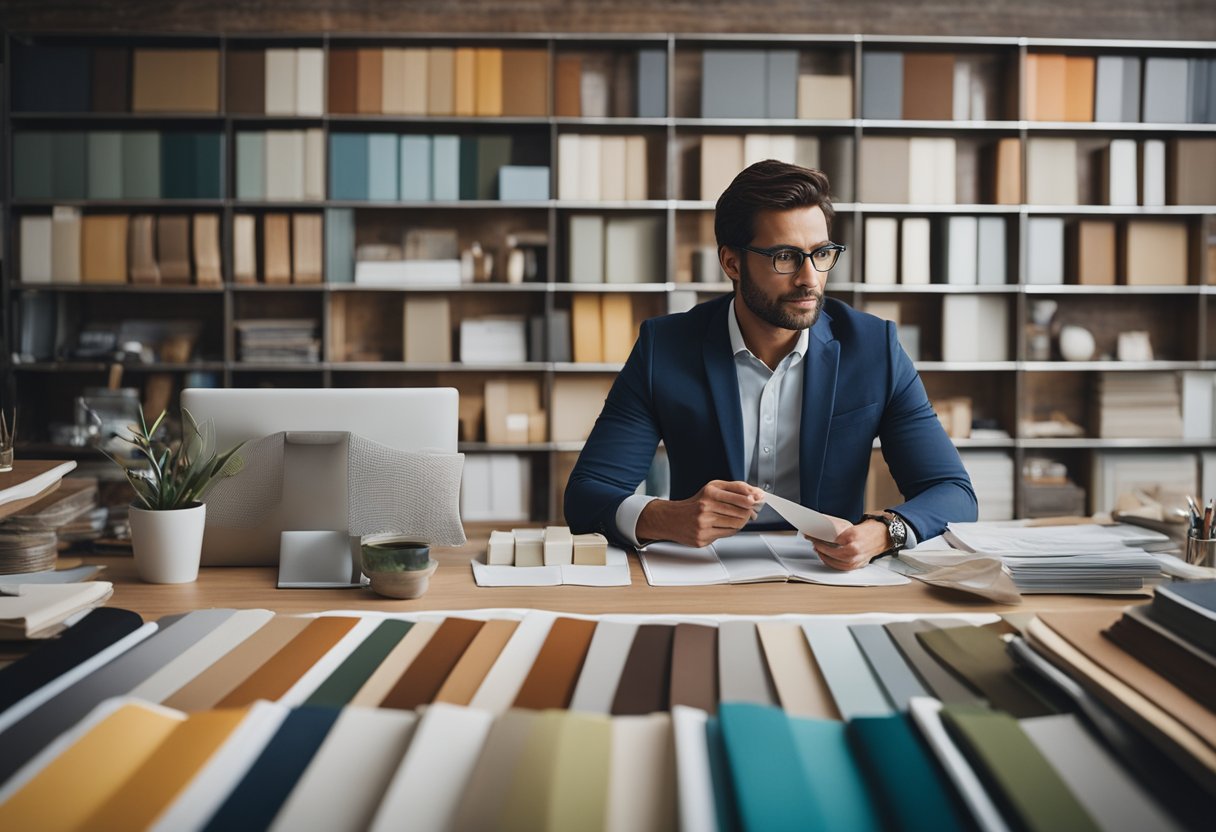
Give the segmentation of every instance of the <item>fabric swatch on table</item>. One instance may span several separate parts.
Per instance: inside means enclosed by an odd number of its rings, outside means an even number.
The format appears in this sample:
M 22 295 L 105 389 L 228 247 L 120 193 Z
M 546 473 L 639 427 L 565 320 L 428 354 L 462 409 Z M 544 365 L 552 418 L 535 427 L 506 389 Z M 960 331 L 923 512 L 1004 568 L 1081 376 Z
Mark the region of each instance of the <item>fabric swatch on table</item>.
M 381 709 L 346 707 L 342 712 L 275 817 L 271 832 L 293 832 L 304 829 L 315 829 L 327 832 L 359 832 L 369 826 L 393 776 L 407 749 L 418 718 L 414 712 Z
M 717 661 L 718 627 L 689 623 L 676 624 L 673 637 L 669 699 L 669 710 L 679 706 L 698 708 L 712 715 L 716 712 L 718 700 L 718 678 Z
M 816 662 L 825 679 L 836 706 L 845 719 L 863 715 L 885 715 L 892 712 L 892 707 L 880 683 L 868 666 L 858 645 L 849 632 L 848 624 L 842 621 L 809 621 L 802 625 Z
M 802 627 L 792 621 L 766 621 L 757 623 L 757 628 L 781 706 L 789 716 L 840 720 L 841 716 L 821 671 L 814 658 Z
M 612 715 L 642 715 L 666 709 L 669 698 L 668 689 L 670 676 L 671 651 L 675 628 L 671 625 L 653 624 L 639 625 L 618 683 L 611 711 Z
M 1034 832 L 1066 829 L 1077 832 L 1097 831 L 1098 827 L 1054 769 L 1030 740 L 1013 717 L 1002 712 L 959 706 L 947 706 L 941 710 L 942 722 L 1003 810 L 1015 819 L 1017 827 Z
M 380 704 L 381 707 L 389 707 L 409 710 L 431 702 L 470 644 L 485 624 L 481 621 L 458 618 L 447 618 L 442 624 Z
M 285 694 L 317 661 L 346 635 L 361 620 L 354 617 L 323 617 L 313 619 L 299 634 L 217 704 L 219 708 L 246 706 L 259 699 L 275 701 Z
M 38 689 L 135 631 L 144 623 L 137 613 L 117 608 L 101 607 L 93 610 L 54 639 L 43 640 L 29 653 L 0 670 L 0 712 L 4 710 Z
M 234 610 L 226 609 L 192 611 L 66 689 L 31 712 L 0 734 L 0 782 L 4 781 L 61 733 L 75 724 L 105 699 L 125 694 L 208 633 L 233 614 Z
M 639 716 L 621 716 L 612 719 L 612 750 L 607 798 L 606 832 L 664 832 L 676 826 L 676 784 L 674 746 L 670 715 L 662 712 Z
M 883 625 L 877 624 L 850 625 L 850 631 L 860 647 L 871 669 L 880 681 L 888 698 L 898 711 L 907 711 L 909 699 L 915 696 L 924 696 L 928 693 L 892 641 Z
M 180 689 L 163 701 L 164 706 L 186 711 L 199 711 L 213 708 L 232 691 L 247 679 L 308 626 L 310 619 L 295 616 L 277 615 L 255 633 Z
M 928 651 L 985 696 L 991 706 L 1019 718 L 1051 714 L 1056 710 L 1023 680 L 1025 671 L 1020 670 L 1008 653 L 1003 639 L 997 633 L 978 627 L 957 627 L 919 632 L 916 637 Z
M 596 627 L 596 621 L 568 618 L 558 618 L 554 622 L 542 647 L 515 699 L 514 707 L 538 710 L 568 707 Z
M 519 626 L 519 621 L 494 619 L 487 621 L 475 637 L 436 695 L 433 701 L 459 705 L 468 705 L 476 694 L 490 670 Z
M 312 693 L 305 701 L 305 705 L 325 706 L 339 708 L 345 706 L 355 695 L 384 659 L 411 629 L 412 622 L 396 620 L 386 620 L 381 623 L 352 652 Z
M 847 730 L 859 769 L 882 814 L 884 828 L 901 832 L 949 832 L 971 829 L 970 817 L 928 748 L 916 732 L 906 714 L 895 714 L 885 717 L 860 717 L 849 723 Z
M 182 717 L 160 708 L 139 703 L 122 704 L 99 721 L 51 761 L 0 806 L 0 830 L 65 830 L 83 828 L 92 814 L 105 803 L 175 729 L 182 721 Z
M 601 621 L 594 634 L 569 706 L 570 710 L 591 713 L 609 714 L 619 685 L 619 681 L 629 655 L 639 625 L 631 622 Z M 714 682 L 716 689 L 716 672 Z
M 918 633 L 940 629 L 929 621 L 912 621 L 887 623 L 884 627 L 905 659 L 909 662 L 930 694 L 945 704 L 970 705 L 982 705 L 986 703 L 978 693 L 958 678 L 942 663 L 926 650 L 917 637 Z
M 771 705 L 777 703 L 776 695 L 764 657 L 755 623 L 751 621 L 732 620 L 722 622 L 718 628 L 718 653 L 719 695 L 722 702 L 743 702 L 761 705 Z
M 438 630 L 440 621 L 417 621 L 410 629 L 398 644 L 393 648 L 350 701 L 349 705 L 361 707 L 378 707 Z
M 239 610 L 192 646 L 178 655 L 130 692 L 131 696 L 153 702 L 162 702 L 216 663 L 273 619 L 274 614 L 268 610 Z
M 453 818 L 452 830 L 498 828 L 509 800 L 513 798 L 516 779 L 526 771 L 521 762 L 535 726 L 542 718 L 542 714 L 534 711 L 512 710 L 499 716 L 490 729 L 478 760 L 468 781 L 466 788 L 468 794 L 477 795 L 477 799 L 462 801 Z
M 235 829 L 264 829 L 270 824 L 325 739 L 340 714 L 337 709 L 306 706 L 292 710 L 246 774 L 222 803 L 203 829 L 207 832 L 224 832 Z
M 248 713 L 244 710 L 214 710 L 190 715 L 165 739 L 145 761 L 89 820 L 88 827 L 94 829 L 145 829 L 165 810 L 238 726 Z
M 793 739 L 788 718 L 779 708 L 748 703 L 722 702 L 719 709 L 719 720 L 742 827 L 749 830 L 791 831 L 822 827 L 812 821 L 816 816 L 816 808 L 805 786 L 806 778 L 801 757 Z

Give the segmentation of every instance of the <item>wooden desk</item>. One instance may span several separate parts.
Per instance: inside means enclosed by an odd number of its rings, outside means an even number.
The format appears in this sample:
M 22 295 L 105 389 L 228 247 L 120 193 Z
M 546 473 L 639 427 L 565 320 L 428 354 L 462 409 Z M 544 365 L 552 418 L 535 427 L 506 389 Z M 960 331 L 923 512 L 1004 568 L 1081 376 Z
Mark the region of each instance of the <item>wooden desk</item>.
M 484 551 L 485 539 L 478 539 L 463 547 L 434 554 L 439 563 L 426 595 L 414 601 L 388 600 L 367 589 L 327 590 L 278 590 L 275 585 L 277 569 L 266 567 L 203 567 L 198 582 L 180 585 L 156 585 L 139 582 L 130 557 L 86 557 L 83 562 L 105 564 L 108 568 L 97 577 L 115 583 L 110 605 L 130 609 L 149 619 L 193 609 L 216 607 L 271 609 L 280 612 L 311 612 L 336 609 L 382 610 L 395 612 L 487 608 L 535 608 L 587 614 L 622 613 L 745 614 L 815 613 L 832 614 L 875 612 L 1034 612 L 1051 610 L 1125 606 L 1143 596 L 1032 595 L 1019 607 L 1002 606 L 917 583 L 895 587 L 833 587 L 796 583 L 773 583 L 700 587 L 656 588 L 648 585 L 637 558 L 630 555 L 632 586 L 603 588 L 569 586 L 520 588 L 482 588 L 475 585 L 469 560 L 474 552 Z

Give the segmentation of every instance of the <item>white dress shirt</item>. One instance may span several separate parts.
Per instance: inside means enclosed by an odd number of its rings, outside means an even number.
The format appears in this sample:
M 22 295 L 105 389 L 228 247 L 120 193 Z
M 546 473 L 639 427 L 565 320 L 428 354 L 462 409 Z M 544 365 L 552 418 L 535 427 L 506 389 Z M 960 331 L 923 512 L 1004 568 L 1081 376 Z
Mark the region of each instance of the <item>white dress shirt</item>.
M 728 330 L 739 387 L 744 445 L 744 467 L 747 483 L 796 502 L 800 502 L 800 427 L 804 382 L 803 362 L 809 342 L 809 329 L 802 330 L 793 349 L 772 370 L 749 350 L 739 328 L 735 305 L 741 301 L 737 294 L 727 317 Z M 637 546 L 636 526 L 642 510 L 655 496 L 634 494 L 621 503 L 615 515 L 618 530 L 624 539 Z M 783 520 L 770 506 L 764 506 L 756 519 L 756 523 L 779 523 Z M 905 549 L 914 547 L 917 541 L 910 525 Z
M 800 498 L 799 459 L 799 438 L 803 384 L 802 362 L 809 342 L 809 329 L 801 330 L 796 346 L 781 361 L 775 370 L 771 370 L 747 348 L 739 327 L 734 305 L 740 302 L 737 295 L 727 319 L 729 336 L 739 385 L 744 445 L 744 467 L 747 483 L 797 502 Z M 618 530 L 625 539 L 637 546 L 636 524 L 643 509 L 655 496 L 633 494 L 621 503 L 615 516 Z M 778 523 L 782 519 L 766 505 L 757 518 L 757 522 Z

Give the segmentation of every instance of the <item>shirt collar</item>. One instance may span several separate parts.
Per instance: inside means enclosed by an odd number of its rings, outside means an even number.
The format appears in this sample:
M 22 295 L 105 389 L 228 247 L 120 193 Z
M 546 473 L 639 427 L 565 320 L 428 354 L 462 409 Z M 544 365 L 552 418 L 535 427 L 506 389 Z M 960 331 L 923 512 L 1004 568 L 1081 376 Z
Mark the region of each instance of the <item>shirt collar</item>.
M 736 304 L 740 302 L 740 298 L 737 293 L 731 304 L 728 320 L 728 331 L 732 352 L 736 356 L 742 353 L 753 354 L 744 341 L 737 319 Z M 809 328 L 800 331 L 798 339 L 790 355 L 795 355 L 797 360 L 805 356 L 809 343 Z

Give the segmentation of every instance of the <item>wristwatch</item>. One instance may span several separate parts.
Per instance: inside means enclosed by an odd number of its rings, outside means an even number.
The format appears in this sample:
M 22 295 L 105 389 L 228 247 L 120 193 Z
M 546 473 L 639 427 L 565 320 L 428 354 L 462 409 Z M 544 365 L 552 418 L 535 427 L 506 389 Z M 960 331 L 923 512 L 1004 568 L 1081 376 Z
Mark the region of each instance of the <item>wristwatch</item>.
M 884 524 L 887 528 L 889 540 L 891 545 L 887 551 L 894 552 L 903 549 L 907 542 L 907 526 L 905 522 L 899 515 L 892 513 L 883 513 L 879 514 L 863 514 L 861 518 L 876 520 Z

